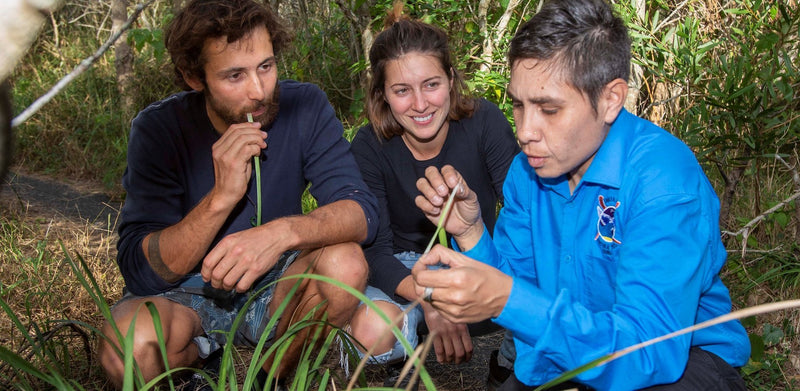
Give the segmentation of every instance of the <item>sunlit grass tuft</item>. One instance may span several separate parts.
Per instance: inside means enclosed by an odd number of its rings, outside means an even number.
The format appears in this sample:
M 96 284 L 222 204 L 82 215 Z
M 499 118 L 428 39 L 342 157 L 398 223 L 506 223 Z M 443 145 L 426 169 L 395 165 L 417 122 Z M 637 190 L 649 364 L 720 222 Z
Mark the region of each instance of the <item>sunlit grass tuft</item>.
M 116 269 L 113 231 L 89 222 L 72 222 L 64 218 L 52 219 L 7 209 L 0 220 L 0 249 L 3 257 L 0 267 L 3 284 L 0 288 L 0 384 L 24 390 L 51 388 L 62 390 L 93 389 L 111 389 L 94 357 L 94 349 L 100 336 L 98 330 L 104 319 L 111 319 L 110 306 L 120 298 L 123 282 Z M 264 347 L 266 333 L 255 348 L 241 351 L 229 343 L 224 349 L 221 371 L 218 378 L 195 368 L 171 368 L 155 380 L 144 383 L 132 359 L 132 335 L 105 336 L 121 341 L 121 351 L 126 361 L 125 389 L 180 389 L 188 372 L 195 372 L 206 378 L 215 390 L 253 389 L 256 373 L 270 355 L 281 357 L 293 339 L 310 330 L 314 340 L 304 348 L 298 369 L 292 376 L 292 390 L 365 388 L 367 383 L 363 373 L 355 370 L 350 381 L 330 358 L 343 340 L 346 349 L 354 352 L 350 337 L 346 332 L 329 324 L 318 308 L 306 317 L 297 321 L 270 347 Z M 337 285 L 364 300 L 363 294 L 336 281 L 320 276 L 306 274 L 282 278 L 283 280 L 314 279 Z M 434 389 L 433 383 L 423 368 L 419 370 L 422 381 Z M 395 326 L 394 336 L 409 345 Z M 151 316 L 158 318 L 154 307 L 148 306 Z M 285 302 L 272 321 L 279 319 Z M 420 368 L 425 355 L 417 363 Z M 235 321 L 241 323 L 242 313 Z

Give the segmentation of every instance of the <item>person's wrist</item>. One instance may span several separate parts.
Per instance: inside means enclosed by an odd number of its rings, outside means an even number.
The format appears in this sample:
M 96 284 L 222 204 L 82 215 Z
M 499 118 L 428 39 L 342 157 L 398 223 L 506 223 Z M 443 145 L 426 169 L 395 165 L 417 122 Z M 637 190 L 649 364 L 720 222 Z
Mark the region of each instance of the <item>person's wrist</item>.
M 260 228 L 262 233 L 269 236 L 271 242 L 282 244 L 285 250 L 294 249 L 298 248 L 300 244 L 300 238 L 290 217 L 276 219 L 268 223 L 256 228 Z
M 220 191 L 215 187 L 207 194 L 206 199 L 208 203 L 208 210 L 213 213 L 223 213 L 227 215 L 233 208 L 238 201 L 229 196 L 226 196 L 225 192 Z
M 484 226 L 482 221 L 483 220 L 479 218 L 476 222 L 469 226 L 466 230 L 459 234 L 453 234 L 453 238 L 459 246 L 462 252 L 468 251 L 477 244 L 481 237 L 483 233 Z

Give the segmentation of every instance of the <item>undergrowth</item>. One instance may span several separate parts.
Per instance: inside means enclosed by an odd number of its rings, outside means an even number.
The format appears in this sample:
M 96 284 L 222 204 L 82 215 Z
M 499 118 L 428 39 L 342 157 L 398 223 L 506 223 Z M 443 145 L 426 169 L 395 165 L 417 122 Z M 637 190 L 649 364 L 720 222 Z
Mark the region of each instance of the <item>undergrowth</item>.
M 798 58 L 800 13 L 797 1 L 727 0 L 710 2 L 701 0 L 635 2 L 622 0 L 615 3 L 631 27 L 638 92 L 632 110 L 671 131 L 693 148 L 724 204 L 721 224 L 730 259 L 722 273 L 737 309 L 796 297 L 800 280 L 800 210 L 795 199 L 767 216 L 762 213 L 800 190 L 798 143 L 800 134 Z M 61 178 L 98 183 L 108 192 L 120 194 L 119 179 L 124 169 L 130 120 L 136 111 L 176 90 L 171 81 L 172 71 L 159 46 L 160 25 L 172 15 L 168 2 L 159 1 L 143 14 L 130 41 L 136 46 L 134 112 L 122 112 L 116 87 L 113 52 L 109 52 L 36 115 L 14 130 L 18 133 L 14 168 Z M 73 371 L 88 389 L 105 387 L 90 356 L 82 357 L 85 344 L 83 334 L 55 319 L 79 321 L 96 327 L 102 316 L 65 261 L 79 253 L 87 262 L 109 304 L 121 295 L 122 282 L 114 264 L 113 231 L 91 225 L 70 226 L 63 220 L 28 216 L 16 207 L 4 210 L 0 222 L 0 295 L 29 332 L 53 333 L 54 352 L 70 364 L 87 362 Z M 295 48 L 280 60 L 282 76 L 319 83 L 328 93 L 347 128 L 345 135 L 348 139 L 363 122 L 363 54 L 345 44 L 358 39 L 346 25 L 346 19 L 328 2 L 312 2 L 316 10 L 330 17 L 293 21 L 303 27 Z M 16 114 L 20 112 L 101 44 L 109 34 L 105 1 L 70 0 L 57 12 L 11 77 Z M 743 370 L 750 390 L 799 390 L 800 360 L 800 315 L 794 310 L 744 320 L 754 350 L 750 362 Z M 471 89 L 507 110 L 508 104 L 503 89 L 507 80 L 502 39 L 489 65 L 477 60 L 480 44 L 475 21 L 461 11 L 477 2 L 437 0 L 410 6 L 420 16 L 449 28 Z M 0 345 L 16 352 L 23 347 L 23 333 L 4 316 L 0 318 Z M 535 10 L 539 1 L 522 1 L 510 21 L 511 28 Z M 362 2 L 370 19 L 383 14 L 386 1 Z M 306 195 L 303 210 L 313 209 L 316 203 Z M 0 362 L 0 373 L 7 374 L 8 366 Z M 741 229 L 762 216 L 748 231 Z M 64 344 L 71 346 L 73 354 L 67 356 Z M 503 10 L 492 9 L 496 17 Z

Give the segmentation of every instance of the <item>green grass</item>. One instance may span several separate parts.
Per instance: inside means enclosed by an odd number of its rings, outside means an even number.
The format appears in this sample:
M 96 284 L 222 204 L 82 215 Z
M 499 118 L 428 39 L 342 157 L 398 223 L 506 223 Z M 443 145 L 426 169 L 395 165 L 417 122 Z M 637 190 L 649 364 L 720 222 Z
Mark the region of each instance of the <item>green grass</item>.
M 673 131 L 694 149 L 720 196 L 728 185 L 735 185 L 730 205 L 730 219 L 721 229 L 734 231 L 800 188 L 794 178 L 798 170 L 798 90 L 797 56 L 799 11 L 796 3 L 738 0 L 719 4 L 692 0 L 677 11 L 666 2 L 648 2 L 643 20 L 634 9 L 622 11 L 633 26 L 634 61 L 645 67 L 638 106 L 642 115 Z M 85 334 L 93 345 L 97 337 L 88 331 L 102 320 L 101 305 L 95 304 L 68 265 L 67 258 L 81 253 L 90 264 L 104 302 L 113 303 L 121 294 L 122 281 L 114 264 L 114 232 L 87 226 L 74 226 L 46 217 L 25 215 L 24 205 L 15 204 L 0 216 L 0 296 L 12 310 L 0 318 L 0 345 L 42 369 L 47 364 L 66 379 L 81 379 L 81 387 L 97 390 L 107 386 L 86 351 Z M 122 194 L 118 184 L 124 169 L 130 120 L 138 110 L 174 91 L 171 68 L 159 48 L 160 23 L 171 16 L 167 4 L 161 4 L 137 24 L 134 103 L 133 112 L 122 112 L 113 69 L 113 52 L 108 53 L 39 112 L 15 130 L 17 139 L 14 169 L 100 185 L 110 193 Z M 800 280 L 800 218 L 795 201 L 758 224 L 743 245 L 741 237 L 725 237 L 730 256 L 722 275 L 737 308 L 795 298 Z M 363 122 L 363 58 L 348 58 L 348 27 L 336 9 L 319 8 L 332 13 L 331 18 L 295 21 L 298 26 L 306 26 L 295 46 L 280 59 L 283 76 L 318 83 L 329 95 L 346 126 L 345 137 L 349 140 Z M 23 110 L 99 46 L 108 34 L 106 11 L 101 1 L 71 0 L 54 15 L 55 26 L 46 24 L 39 38 L 11 77 L 15 114 Z M 799 318 L 796 311 L 785 311 L 745 320 L 756 353 L 744 371 L 749 390 L 792 390 L 800 373 Z M 477 42 L 467 28 L 454 28 L 455 56 L 468 71 L 469 87 L 508 109 L 504 89 L 508 75 L 499 49 L 489 72 L 476 72 Z M 436 1 L 412 6 L 439 23 L 462 26 L 463 15 L 449 11 L 454 2 Z M 317 206 L 312 196 L 303 197 L 303 211 L 311 211 Z M 8 364 L 0 362 L 0 376 L 10 376 Z M 733 167 L 743 167 L 742 177 L 732 177 Z M 51 337 L 30 342 L 24 335 Z M 370 15 L 382 15 L 384 10 L 372 9 Z M 680 14 L 665 23 L 674 10 Z M 15 315 L 23 328 L 11 321 Z M 788 165 L 775 159 L 778 154 Z M 67 246 L 66 254 L 57 243 Z
M 15 260 L 15 264 L 28 264 L 40 271 L 39 278 L 68 278 L 81 287 L 79 295 L 88 297 L 95 308 L 88 320 L 68 319 L 52 320 L 35 316 L 34 311 L 40 303 L 35 300 L 18 301 L 21 285 L 7 288 L 0 297 L 3 319 L 8 321 L 10 328 L 2 333 L 12 339 L 0 345 L 0 383 L 22 390 L 34 390 L 51 387 L 60 390 L 77 390 L 107 388 L 94 360 L 94 347 L 100 338 L 108 338 L 119 343 L 125 362 L 126 373 L 123 390 L 174 389 L 182 383 L 180 376 L 191 370 L 205 376 L 215 390 L 252 389 L 257 370 L 263 366 L 269 356 L 275 355 L 277 364 L 294 338 L 308 330 L 312 330 L 312 337 L 305 346 L 297 369 L 292 376 L 292 390 L 307 390 L 322 385 L 344 389 L 350 379 L 345 377 L 325 359 L 337 348 L 339 339 L 346 341 L 345 348 L 352 352 L 354 348 L 346 332 L 328 323 L 317 307 L 296 322 L 270 346 L 264 346 L 269 333 L 263 335 L 254 349 L 248 352 L 249 360 L 244 363 L 233 344 L 233 331 L 228 331 L 228 344 L 224 346 L 220 378 L 213 378 L 198 368 L 168 368 L 166 372 L 150 382 L 144 382 L 132 359 L 133 327 L 125 336 L 116 329 L 116 335 L 104 336 L 99 333 L 99 322 L 104 319 L 113 323 L 109 306 L 114 300 L 107 298 L 107 288 L 95 277 L 97 259 L 88 262 L 78 254 L 73 256 L 65 245 L 61 244 L 61 251 L 57 253 L 37 247 L 34 252 L 38 257 L 19 256 Z M 294 275 L 280 280 L 296 281 L 286 300 L 279 306 L 267 327 L 272 330 L 302 279 L 312 279 L 344 289 L 365 302 L 375 311 L 382 312 L 360 292 L 332 279 L 312 274 Z M 161 347 L 164 352 L 163 332 L 160 328 L 159 315 L 152 303 L 146 303 L 154 322 Z M 55 292 L 40 291 L 33 294 L 69 302 L 73 299 Z M 42 273 L 37 264 L 42 260 L 59 264 L 59 268 Z M 366 381 L 362 373 L 355 373 L 356 389 L 366 387 Z M 420 365 L 419 372 L 423 382 L 434 388 L 424 367 Z M 393 334 L 410 349 L 398 328 L 393 326 Z M 235 320 L 233 330 L 244 320 L 244 309 Z M 39 289 L 47 290 L 45 281 L 39 281 Z M 329 326 L 331 331 L 324 335 L 322 326 Z M 19 237 L 19 232 L 14 232 L 7 237 Z M 352 362 L 351 368 L 357 367 L 357 362 Z

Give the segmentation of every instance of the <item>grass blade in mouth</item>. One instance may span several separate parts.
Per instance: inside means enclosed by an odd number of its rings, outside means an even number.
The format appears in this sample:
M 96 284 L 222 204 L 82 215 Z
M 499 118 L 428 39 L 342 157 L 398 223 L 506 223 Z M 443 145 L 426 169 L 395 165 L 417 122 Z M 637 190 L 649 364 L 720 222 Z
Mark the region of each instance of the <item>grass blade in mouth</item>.
M 253 157 L 254 162 L 254 166 L 256 181 L 256 205 L 256 215 L 255 226 L 261 225 L 262 206 L 261 191 L 260 164 L 260 159 L 259 154 Z M 252 113 L 247 113 L 247 120 L 252 123 L 253 121 Z

